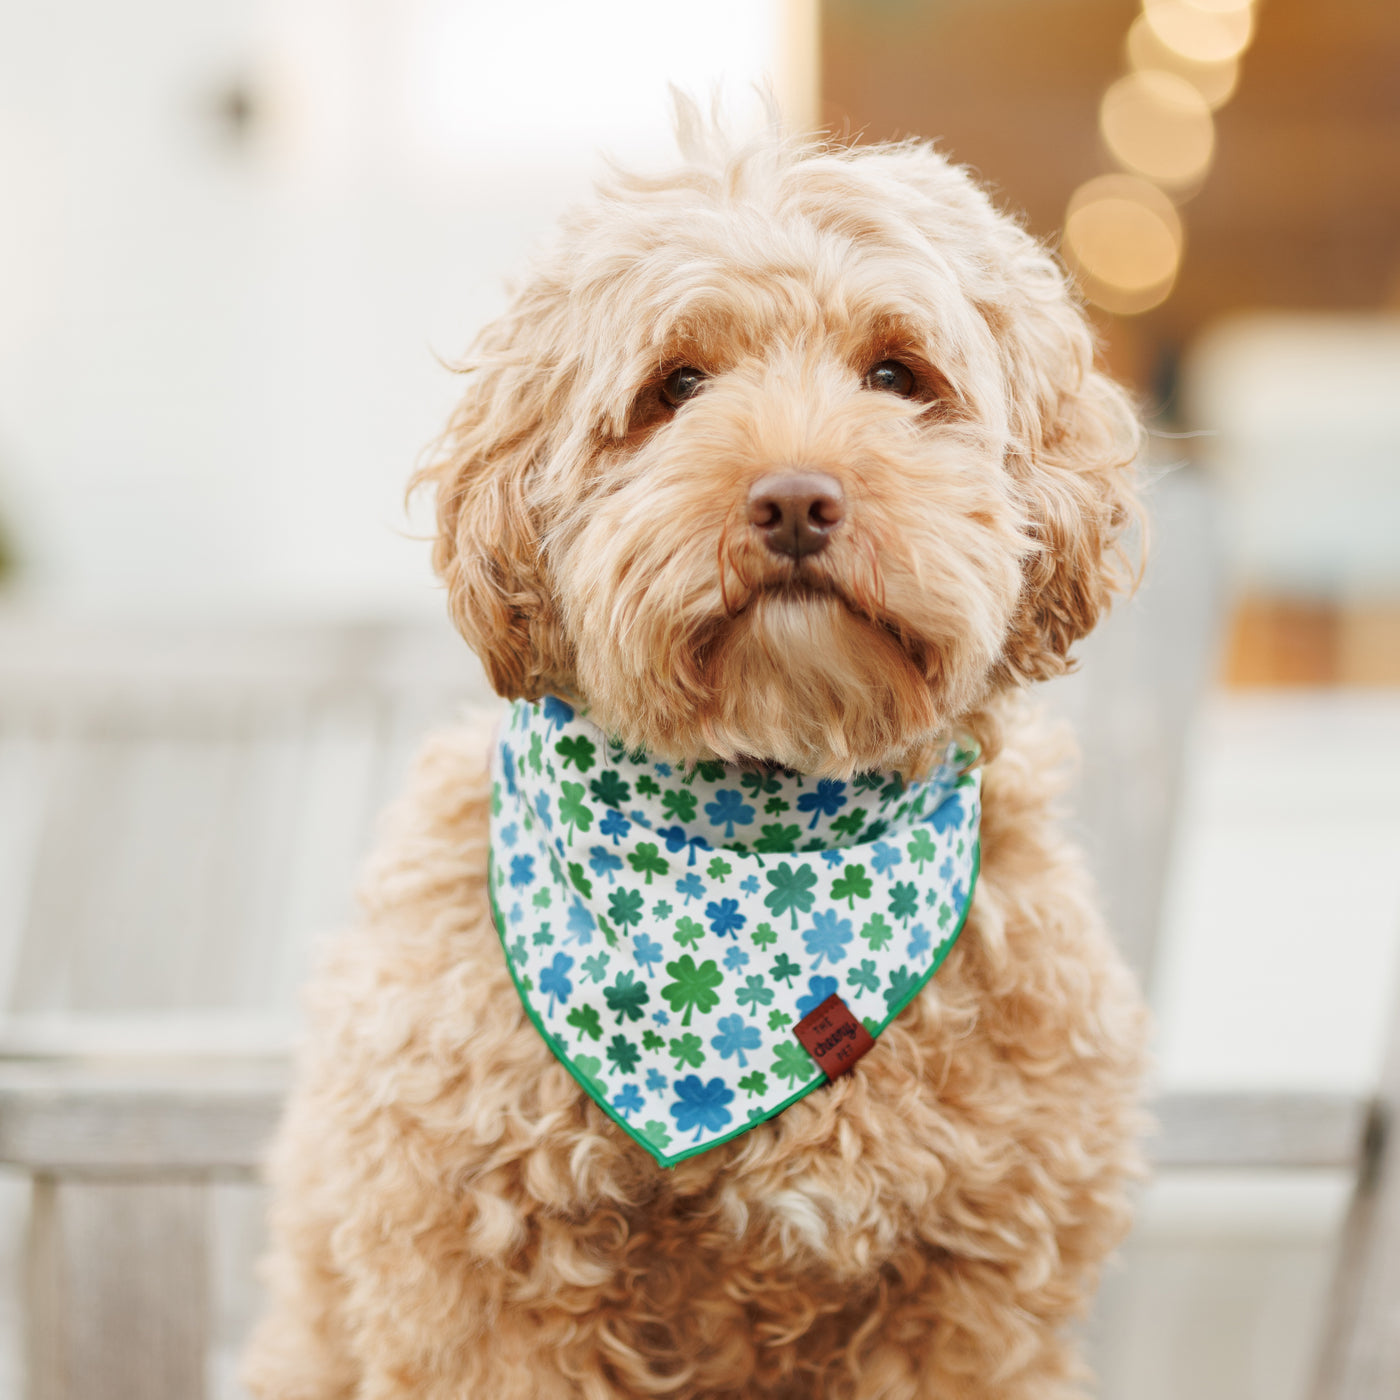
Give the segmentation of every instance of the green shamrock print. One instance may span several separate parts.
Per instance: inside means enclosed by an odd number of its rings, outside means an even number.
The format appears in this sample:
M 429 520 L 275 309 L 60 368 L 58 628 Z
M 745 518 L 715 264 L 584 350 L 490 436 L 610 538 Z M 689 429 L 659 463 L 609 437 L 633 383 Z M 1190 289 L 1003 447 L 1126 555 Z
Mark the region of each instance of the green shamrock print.
M 754 851 L 762 853 L 792 853 L 801 837 L 801 829 L 797 824 L 785 825 L 773 823 L 762 826 L 760 838 L 754 843 Z
M 559 803 L 559 815 L 569 832 L 569 838 L 571 842 L 575 830 L 585 834 L 591 827 L 593 820 L 593 812 L 583 801 L 585 790 L 583 784 L 564 780 L 561 785 L 561 795 Z
M 581 774 L 586 772 L 594 765 L 596 746 L 586 737 L 580 736 L 562 738 L 555 744 L 555 751 L 561 758 L 563 767 L 567 768 L 572 764 Z
M 801 972 L 801 965 L 789 959 L 786 953 L 780 953 L 774 963 L 772 969 L 772 975 L 775 980 L 790 986 L 793 978 Z
M 936 849 L 927 829 L 920 827 L 906 846 L 906 852 L 912 862 L 921 873 L 926 865 L 935 859 Z
M 859 864 L 847 866 L 843 874 L 832 884 L 832 897 L 838 900 L 847 900 L 849 908 L 853 910 L 857 898 L 864 900 L 869 898 L 873 888 L 871 880 L 867 877 L 864 866 Z
M 600 1016 L 596 1008 L 590 1005 L 581 1005 L 570 1010 L 566 1018 L 567 1023 L 579 1031 L 582 1035 L 594 1040 L 600 1040 L 602 1032 Z
M 662 794 L 662 806 L 664 814 L 671 820 L 678 823 L 689 823 L 695 819 L 697 807 L 697 799 L 694 793 L 685 789 L 669 789 Z
M 697 945 L 703 937 L 705 931 L 703 926 L 695 920 L 687 916 L 682 916 L 676 923 L 675 941 L 683 948 L 691 948 Z
M 675 980 L 661 988 L 661 995 L 670 1003 L 672 1010 L 678 1014 L 684 1011 L 681 1024 L 689 1026 L 693 1010 L 698 1010 L 703 1014 L 718 1004 L 719 998 L 715 990 L 724 980 L 714 960 L 707 960 L 698 966 L 691 955 L 687 954 L 677 960 L 666 964 L 666 971 Z
M 809 913 L 815 902 L 816 875 L 809 865 L 803 864 L 795 870 L 785 861 L 774 870 L 766 872 L 766 878 L 773 887 L 763 901 L 776 918 L 790 911 L 794 931 L 797 927 L 799 913 Z
M 647 885 L 651 885 L 653 875 L 665 875 L 669 869 L 669 862 L 660 856 L 656 844 L 647 842 L 637 844 L 635 851 L 629 853 L 627 858 L 634 871 L 643 876 Z
M 624 928 L 640 924 L 642 916 L 644 897 L 639 891 L 618 888 L 609 895 L 609 914 L 616 923 Z
M 677 1069 L 685 1066 L 700 1067 L 706 1058 L 701 1039 L 696 1034 L 688 1033 L 679 1037 L 671 1039 L 669 1043 L 670 1054 L 675 1058 Z
M 631 794 L 630 784 L 622 780 L 614 770 L 606 769 L 589 782 L 589 792 L 600 804 L 619 810 L 629 801 Z
M 604 998 L 609 1009 L 615 1012 L 620 1021 L 642 1019 L 643 1009 L 650 1000 L 650 994 L 645 982 L 636 980 L 634 973 L 624 971 L 619 973 L 613 984 L 605 989 Z
M 794 1040 L 778 1043 L 771 1071 L 775 1077 L 783 1079 L 790 1085 L 801 1079 L 806 1079 L 816 1070 L 816 1066 L 799 1042 Z
M 881 914 L 875 913 L 860 930 L 860 937 L 868 943 L 873 951 L 879 951 L 888 945 L 893 936 L 893 929 Z

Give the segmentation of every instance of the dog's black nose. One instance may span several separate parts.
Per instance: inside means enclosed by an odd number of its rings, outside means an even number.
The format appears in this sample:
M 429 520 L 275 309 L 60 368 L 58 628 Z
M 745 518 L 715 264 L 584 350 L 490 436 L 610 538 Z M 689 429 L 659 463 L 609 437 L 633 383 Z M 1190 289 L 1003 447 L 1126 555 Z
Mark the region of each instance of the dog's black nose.
M 844 492 L 839 481 L 823 473 L 802 471 L 764 475 L 752 484 L 748 498 L 748 520 L 762 537 L 768 550 L 795 560 L 820 552 L 845 518 Z

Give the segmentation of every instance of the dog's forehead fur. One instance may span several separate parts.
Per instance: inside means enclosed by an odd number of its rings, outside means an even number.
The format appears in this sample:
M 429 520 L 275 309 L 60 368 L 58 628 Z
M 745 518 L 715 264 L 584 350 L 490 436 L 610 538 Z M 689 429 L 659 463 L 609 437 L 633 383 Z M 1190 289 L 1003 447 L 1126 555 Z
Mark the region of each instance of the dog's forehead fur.
M 634 387 L 662 368 L 690 361 L 712 373 L 781 345 L 821 343 L 854 363 L 884 350 L 915 349 L 936 366 L 959 396 L 974 397 L 996 376 L 995 340 L 987 318 L 1004 294 L 1006 270 L 993 245 L 1001 241 L 1034 246 L 1024 233 L 998 216 L 965 173 L 936 156 L 896 151 L 877 157 L 840 151 L 784 161 L 782 153 L 761 147 L 713 174 L 692 170 L 669 181 L 618 177 L 600 189 L 599 199 L 570 216 L 543 272 L 569 300 L 572 333 L 560 344 L 561 364 L 576 373 L 576 404 L 607 432 L 622 431 Z M 993 393 L 975 403 L 980 417 L 1000 412 Z

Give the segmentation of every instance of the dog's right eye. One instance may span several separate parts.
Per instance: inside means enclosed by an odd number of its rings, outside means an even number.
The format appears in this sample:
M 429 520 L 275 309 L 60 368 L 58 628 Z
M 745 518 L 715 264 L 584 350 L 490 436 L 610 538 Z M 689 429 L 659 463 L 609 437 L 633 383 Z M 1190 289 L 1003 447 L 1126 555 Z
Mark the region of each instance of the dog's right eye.
M 672 371 L 663 382 L 660 389 L 661 396 L 666 403 L 674 407 L 693 397 L 701 388 L 707 376 L 699 370 L 689 366 L 682 366 Z

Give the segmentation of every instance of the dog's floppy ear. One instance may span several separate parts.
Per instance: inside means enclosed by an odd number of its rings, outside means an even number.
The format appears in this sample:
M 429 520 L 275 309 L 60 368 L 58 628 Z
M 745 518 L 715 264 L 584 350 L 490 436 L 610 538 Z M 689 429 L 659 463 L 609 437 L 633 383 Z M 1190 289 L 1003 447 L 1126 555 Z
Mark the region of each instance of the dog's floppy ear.
M 532 480 L 546 452 L 560 376 L 529 354 L 519 311 L 486 328 L 465 370 L 469 385 L 429 463 L 413 477 L 410 494 L 422 487 L 435 488 L 437 527 L 432 556 L 434 569 L 447 586 L 451 615 L 459 631 L 478 654 L 496 691 L 507 698 L 537 698 L 560 671 L 561 642 L 550 590 L 538 516 L 530 498 Z
M 1134 469 L 1141 431 L 1126 394 L 1094 366 L 1094 342 L 1087 319 L 1070 294 L 1065 274 L 1051 255 L 1011 219 L 998 213 L 968 175 L 927 145 L 913 143 L 875 157 L 928 201 L 913 217 L 950 265 L 961 267 L 965 287 L 993 336 L 1005 387 L 1010 442 L 1005 467 L 1013 476 L 1037 548 L 1027 557 L 1022 594 L 1002 656 L 1001 669 L 1008 678 L 1041 679 L 1066 670 L 1070 646 L 1090 630 L 1114 593 L 1128 591 L 1137 577 L 1126 546 L 1129 529 L 1139 518 Z
M 1003 666 L 1017 677 L 1039 680 L 1066 670 L 1070 646 L 1090 631 L 1114 594 L 1128 591 L 1137 579 L 1127 534 L 1140 519 L 1135 468 L 1141 429 L 1127 395 L 1094 365 L 1094 345 L 1087 319 L 1069 294 L 1064 275 L 1052 258 L 1022 231 L 1010 226 L 1009 274 L 998 295 L 980 307 L 997 341 L 1007 387 L 1011 443 L 1006 464 L 1016 481 L 1039 549 L 1027 559 L 1022 596 L 1003 656 Z

